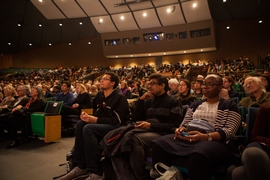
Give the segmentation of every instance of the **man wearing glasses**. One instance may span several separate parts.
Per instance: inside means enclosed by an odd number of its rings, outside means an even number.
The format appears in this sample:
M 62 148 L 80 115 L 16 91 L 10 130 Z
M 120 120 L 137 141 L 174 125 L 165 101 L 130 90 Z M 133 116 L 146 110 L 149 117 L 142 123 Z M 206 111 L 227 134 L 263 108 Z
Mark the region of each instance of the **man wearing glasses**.
M 79 165 L 76 167 L 66 175 L 61 178 L 61 180 L 70 180 L 76 178 L 83 177 L 87 177 L 86 180 L 104 180 L 105 178 L 101 165 L 101 150 L 99 145 L 99 141 L 110 131 L 124 124 L 129 119 L 130 115 L 127 99 L 118 88 L 119 82 L 119 77 L 115 74 L 111 72 L 106 72 L 104 76 L 100 79 L 100 85 L 101 91 L 99 91 L 93 101 L 94 113 L 93 115 L 89 115 L 83 111 L 80 116 L 81 120 L 77 124 L 75 134 L 75 143 L 73 156 L 74 162 Z
M 178 127 L 182 120 L 182 116 L 183 110 L 181 102 L 172 97 L 168 96 L 167 92 L 169 88 L 168 87 L 168 82 L 167 78 L 159 74 L 154 74 L 149 77 L 148 91 L 144 95 L 140 97 L 134 110 L 132 114 L 133 121 L 136 122 L 135 127 L 132 134 L 129 136 L 127 141 L 121 141 L 126 143 L 121 143 L 121 154 L 115 156 L 111 158 L 114 169 L 117 175 L 117 180 L 128 180 L 126 179 L 135 180 L 146 180 L 150 178 L 148 173 L 145 169 L 145 150 L 151 148 L 152 140 L 153 140 L 165 134 L 173 133 L 172 129 Z

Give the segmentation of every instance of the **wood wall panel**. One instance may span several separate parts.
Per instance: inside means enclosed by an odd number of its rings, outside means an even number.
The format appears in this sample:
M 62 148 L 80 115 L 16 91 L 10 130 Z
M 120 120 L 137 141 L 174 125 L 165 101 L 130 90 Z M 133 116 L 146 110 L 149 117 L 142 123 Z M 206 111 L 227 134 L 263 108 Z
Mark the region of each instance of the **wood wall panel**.
M 75 65 L 80 67 L 87 66 L 101 66 L 105 67 L 109 65 L 117 67 L 120 67 L 124 65 L 138 65 L 155 63 L 155 57 L 115 59 L 109 59 L 104 56 L 101 37 L 99 36 L 91 38 L 92 44 L 88 45 L 88 39 L 79 40 L 72 42 L 72 46 L 68 46 L 67 44 L 54 45 L 50 47 L 43 47 L 20 53 L 13 55 L 13 61 L 7 60 L 1 64 L 1 67 L 24 67 L 39 68 L 43 67 L 50 68 L 55 67 L 61 64 L 65 67 Z M 162 56 L 162 63 L 176 63 L 180 61 L 185 63 L 190 59 L 193 63 L 195 60 L 208 61 L 215 61 L 216 59 L 225 58 L 236 59 L 240 56 L 246 55 L 256 64 L 258 64 L 258 56 L 265 58 L 267 53 L 270 51 L 270 45 L 269 47 L 270 38 L 269 34 L 270 30 L 270 22 L 266 20 L 263 24 L 258 24 L 257 20 L 244 20 L 230 23 L 231 27 L 230 31 L 226 29 L 227 22 L 220 22 L 215 24 L 217 44 L 217 51 L 213 52 L 190 54 L 167 56 Z M 0 60 L 3 61 L 3 56 Z

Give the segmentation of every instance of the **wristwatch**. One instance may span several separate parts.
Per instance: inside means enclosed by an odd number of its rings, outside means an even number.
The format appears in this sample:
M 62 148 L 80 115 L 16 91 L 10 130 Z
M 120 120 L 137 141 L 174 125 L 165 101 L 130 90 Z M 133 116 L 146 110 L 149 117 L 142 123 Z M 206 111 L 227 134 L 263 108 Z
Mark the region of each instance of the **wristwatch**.
M 212 136 L 211 138 L 210 133 L 207 133 L 208 137 L 208 141 L 212 141 Z

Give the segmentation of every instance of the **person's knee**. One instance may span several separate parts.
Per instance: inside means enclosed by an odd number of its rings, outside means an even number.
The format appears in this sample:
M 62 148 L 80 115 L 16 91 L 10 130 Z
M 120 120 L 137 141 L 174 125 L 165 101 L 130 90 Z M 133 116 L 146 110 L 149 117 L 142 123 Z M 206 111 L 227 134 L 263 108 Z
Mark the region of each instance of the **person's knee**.
M 265 159 L 269 159 L 267 155 L 262 149 L 254 147 L 249 147 L 251 148 L 247 148 L 243 153 L 242 157 L 242 161 L 244 164 L 247 163 L 253 163 L 251 164 L 258 162 L 264 161 Z

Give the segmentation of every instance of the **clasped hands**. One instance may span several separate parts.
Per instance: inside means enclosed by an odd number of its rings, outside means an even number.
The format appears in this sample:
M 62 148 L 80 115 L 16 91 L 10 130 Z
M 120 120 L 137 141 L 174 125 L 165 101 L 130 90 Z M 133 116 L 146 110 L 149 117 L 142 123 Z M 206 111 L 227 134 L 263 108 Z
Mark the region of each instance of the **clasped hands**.
M 96 123 L 97 121 L 97 117 L 90 115 L 83 111 L 82 110 L 80 117 L 81 120 L 87 123 Z
M 182 140 L 185 141 L 193 142 L 200 141 L 204 140 L 204 136 L 206 135 L 198 131 L 192 131 L 186 132 L 186 128 L 182 126 L 178 128 L 175 131 L 174 139 L 176 139 L 177 138 Z

